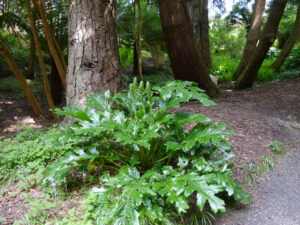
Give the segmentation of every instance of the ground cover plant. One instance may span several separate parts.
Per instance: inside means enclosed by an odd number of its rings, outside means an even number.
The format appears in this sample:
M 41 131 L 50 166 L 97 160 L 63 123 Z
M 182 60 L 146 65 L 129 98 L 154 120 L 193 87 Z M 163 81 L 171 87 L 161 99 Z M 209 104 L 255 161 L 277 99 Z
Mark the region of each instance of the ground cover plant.
M 207 106 L 215 104 L 194 84 L 190 82 L 173 81 L 168 83 L 163 87 L 155 86 L 151 88 L 149 84 L 139 83 L 135 80 L 128 91 L 114 95 L 107 91 L 101 94 L 90 96 L 83 111 L 80 107 L 66 107 L 62 110 L 57 110 L 58 114 L 70 117 L 74 122 L 69 128 L 60 133 L 59 142 L 67 143 L 73 147 L 46 169 L 46 176 L 42 179 L 43 184 L 52 183 L 59 185 L 68 182 L 70 172 L 75 171 L 83 176 L 101 168 L 104 172 L 101 178 L 100 187 L 91 189 L 88 195 L 93 197 L 91 216 L 99 224 L 141 224 L 144 219 L 151 224 L 164 224 L 165 214 L 166 209 L 176 210 L 179 215 L 185 214 L 190 207 L 192 193 L 197 193 L 195 203 L 200 211 L 204 211 L 204 206 L 207 201 L 213 213 L 225 212 L 225 202 L 218 195 L 224 192 L 238 200 L 249 201 L 249 196 L 237 185 L 232 180 L 232 165 L 226 161 L 233 156 L 228 138 L 232 132 L 225 130 L 225 124 L 218 121 L 212 121 L 204 115 L 183 112 L 171 113 L 170 109 L 179 107 L 181 102 L 186 102 L 194 99 Z M 189 123 L 196 123 L 192 129 L 186 130 L 185 125 Z

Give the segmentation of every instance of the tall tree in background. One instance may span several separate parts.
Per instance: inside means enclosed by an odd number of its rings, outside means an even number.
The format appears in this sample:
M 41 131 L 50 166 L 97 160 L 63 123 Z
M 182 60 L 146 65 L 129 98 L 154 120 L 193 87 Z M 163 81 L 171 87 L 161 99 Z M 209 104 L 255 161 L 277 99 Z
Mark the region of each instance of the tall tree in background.
M 30 50 L 29 57 L 28 74 L 28 78 L 33 79 L 34 77 L 35 69 L 34 71 L 35 63 L 36 54 L 35 52 L 36 48 L 33 36 L 33 35 L 30 31 Z
M 0 32 L 0 53 L 5 59 L 12 71 L 17 78 L 28 100 L 31 105 L 34 112 L 36 116 L 39 116 L 44 113 L 43 112 L 40 107 L 38 103 L 25 78 L 19 69 L 17 65 L 10 54 L 5 46 L 4 41 L 2 38 L 2 34 Z
M 261 29 L 261 27 L 263 20 L 263 16 L 265 8 L 266 0 L 256 0 L 252 17 L 251 25 L 249 31 L 246 43 L 244 49 L 243 54 L 238 67 L 234 75 L 234 80 L 236 80 L 242 73 L 246 67 L 250 60 L 252 55 L 256 48 L 257 42 L 258 42 Z
M 100 92 L 109 88 L 112 92 L 117 92 L 122 89 L 123 81 L 123 76 L 119 58 L 117 33 L 116 30 L 116 14 L 117 0 L 69 0 L 69 18 L 68 22 L 69 40 L 69 61 L 67 76 L 67 105 L 82 105 L 89 94 Z
M 236 83 L 236 88 L 241 89 L 245 88 L 252 87 L 257 76 L 259 70 L 263 62 L 267 55 L 269 49 L 275 40 L 279 24 L 284 11 L 285 7 L 287 3 L 287 0 L 273 0 L 268 18 L 258 45 L 255 51 L 252 56 L 250 61 L 242 74 L 238 79 Z
M 210 53 L 209 31 L 209 27 L 208 8 L 208 0 L 187 0 L 187 5 L 190 19 L 193 29 L 196 41 L 202 53 L 205 64 L 209 67 L 212 65 Z
M 277 71 L 278 71 L 290 53 L 294 45 L 299 38 L 300 36 L 300 2 L 299 0 L 298 6 L 296 18 L 295 22 L 294 27 L 291 34 L 290 34 L 289 38 L 283 47 L 283 48 L 276 60 L 273 64 L 272 67 L 273 68 Z
M 201 52 L 198 47 L 195 40 L 192 27 L 189 18 L 187 7 L 186 0 L 159 0 L 158 2 L 162 26 L 165 40 L 171 63 L 171 65 L 175 79 L 191 81 L 198 83 L 198 86 L 206 91 L 209 96 L 216 96 L 220 91 L 210 78 L 206 65 Z

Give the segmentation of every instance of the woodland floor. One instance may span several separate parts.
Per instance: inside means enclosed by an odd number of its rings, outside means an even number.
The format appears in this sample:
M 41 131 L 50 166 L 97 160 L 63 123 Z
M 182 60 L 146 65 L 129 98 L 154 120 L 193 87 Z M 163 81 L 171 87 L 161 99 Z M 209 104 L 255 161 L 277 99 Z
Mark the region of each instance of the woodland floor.
M 235 164 L 234 171 L 234 179 L 245 187 L 251 194 L 253 204 L 227 210 L 230 211 L 219 218 L 216 224 L 228 224 L 233 225 L 244 224 L 281 225 L 300 224 L 300 151 L 300 79 L 287 81 L 282 81 L 248 90 L 240 91 L 232 90 L 226 85 L 222 85 L 223 94 L 216 99 L 217 106 L 209 107 L 204 107 L 194 102 L 185 104 L 178 110 L 182 111 L 202 113 L 214 120 L 220 120 L 226 122 L 228 129 L 236 131 L 231 138 L 232 147 L 237 156 L 232 160 Z M 50 125 L 55 122 L 50 120 L 48 115 L 38 119 L 34 117 L 28 102 L 22 99 L 18 100 L 11 99 L 7 100 L 0 100 L 0 137 L 15 134 L 21 126 L 30 126 L 41 127 Z M 14 220 L 22 218 L 26 207 L 17 184 L 11 184 L 6 190 L 7 195 L 0 197 L 0 215 L 8 220 L 3 224 L 13 224 Z M 268 145 L 271 141 L 281 141 L 285 146 L 287 153 L 281 156 L 271 155 L 278 158 L 276 162 L 276 168 L 273 172 L 260 174 L 251 185 L 246 179 L 249 166 L 263 162 L 264 156 L 272 154 Z M 39 188 L 31 190 L 34 195 L 39 195 Z M 44 112 L 47 106 L 43 104 Z

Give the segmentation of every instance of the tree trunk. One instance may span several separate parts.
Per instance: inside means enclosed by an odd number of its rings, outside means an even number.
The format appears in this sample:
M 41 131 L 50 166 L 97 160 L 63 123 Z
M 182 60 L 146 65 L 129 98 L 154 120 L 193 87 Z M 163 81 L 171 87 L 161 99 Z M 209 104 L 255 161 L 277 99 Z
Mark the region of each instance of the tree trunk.
M 252 87 L 257 76 L 259 70 L 263 62 L 267 55 L 269 49 L 275 40 L 279 24 L 284 11 L 285 7 L 287 3 L 287 0 L 273 0 L 271 7 L 269 16 L 263 31 L 262 36 L 256 49 L 252 56 L 250 61 L 246 68 L 242 74 L 238 79 L 236 83 L 236 88 L 240 89 Z
M 158 42 L 150 42 L 148 43 L 150 54 L 151 52 L 152 57 L 154 61 L 154 64 L 157 69 L 163 69 L 164 66 L 166 62 L 166 59 L 161 49 L 160 43 Z
M 123 76 L 119 58 L 116 19 L 116 14 L 117 0 L 70 0 L 69 7 L 68 34 L 69 32 L 69 52 L 67 80 L 67 105 L 69 106 L 74 104 L 82 106 L 85 100 L 90 94 L 100 92 L 109 89 L 114 93 L 122 90 L 123 82 Z
M 40 116 L 43 113 L 35 97 L 26 81 L 26 80 L 8 51 L 4 45 L 4 44 L 1 39 L 2 37 L 1 33 L 0 35 L 0 53 L 5 59 L 12 71 L 15 75 L 19 81 L 22 88 L 27 97 L 28 101 L 29 101 L 36 116 Z
M 138 58 L 138 62 L 139 80 L 142 81 L 143 81 L 142 66 L 142 15 L 141 4 L 141 0 L 137 0 L 138 10 L 138 43 L 138 49 L 137 47 L 138 53 L 137 51 Z
M 277 71 L 279 71 L 280 68 L 290 53 L 294 45 L 299 38 L 300 32 L 300 1 L 298 6 L 297 13 L 297 14 L 293 30 L 289 38 L 283 48 L 280 54 L 277 58 L 275 62 L 273 63 L 272 68 L 273 68 Z
M 32 1 L 34 2 L 37 8 L 42 19 L 42 23 L 45 35 L 49 48 L 51 54 L 55 61 L 61 80 L 62 83 L 65 89 L 66 89 L 66 72 L 62 62 L 58 53 L 55 46 L 55 42 L 54 42 L 51 29 L 49 24 L 47 20 L 46 14 L 44 8 L 44 4 L 42 0 L 38 0 L 38 4 L 37 4 L 36 0 Z
M 136 42 L 134 42 L 134 47 L 133 52 L 134 50 L 133 55 L 134 53 L 133 64 L 133 73 L 134 75 L 138 75 L 139 72 L 138 67 L 139 67 L 138 64 L 138 58 L 137 49 L 136 45 L 137 46 Z
M 30 1 L 31 0 L 26 0 L 25 2 L 28 13 L 28 15 L 31 31 L 36 48 L 37 48 L 39 65 L 40 65 L 41 73 L 42 74 L 44 87 L 45 93 L 47 100 L 49 106 L 52 111 L 51 112 L 54 118 L 57 118 L 57 116 L 54 111 L 55 107 L 54 106 L 53 100 L 50 93 L 48 79 L 46 72 L 45 65 L 43 59 L 41 46 L 38 38 L 38 34 L 36 28 L 36 24 L 33 13 L 31 8 Z
M 36 55 L 35 50 L 36 50 L 34 38 L 32 33 L 30 33 L 30 49 L 29 60 L 28 73 L 28 77 L 29 79 L 33 79 L 34 78 L 34 74 L 35 70 L 34 71 L 35 63 L 35 57 Z
M 139 80 L 141 81 L 143 80 L 142 67 L 142 51 L 141 30 L 142 29 L 141 24 L 141 18 L 142 20 L 141 13 L 141 5 L 140 0 L 134 0 L 133 3 L 134 21 L 134 32 L 135 48 L 134 50 L 136 55 L 134 55 L 134 60 L 138 60 L 134 62 L 134 66 L 137 66 L 138 76 Z M 136 26 L 136 3 L 137 1 L 138 9 L 138 35 L 136 35 L 137 31 Z M 134 72 L 136 72 L 136 68 L 134 68 Z
M 208 0 L 187 0 L 187 4 L 189 15 L 193 29 L 196 41 L 204 58 L 207 67 L 209 67 L 212 65 L 210 53 L 209 31 L 208 7 Z
M 207 94 L 211 96 L 216 96 L 220 91 L 216 85 L 212 81 L 209 76 L 207 68 L 203 59 L 203 57 L 195 40 L 192 28 L 187 11 L 186 0 L 159 0 L 159 9 L 164 37 L 169 55 L 173 72 L 175 79 L 197 82 L 200 88 L 206 90 Z
M 51 60 L 51 72 L 49 77 L 50 83 L 50 87 L 51 97 L 52 95 L 54 105 L 58 105 L 58 104 L 62 103 L 63 93 L 64 90 L 62 84 L 60 80 L 60 77 L 55 63 L 52 57 Z
M 243 54 L 238 67 L 233 76 L 234 80 L 236 80 L 242 73 L 246 67 L 250 60 L 252 55 L 256 48 L 257 42 L 258 42 L 261 29 L 261 27 L 263 20 L 263 15 L 264 13 L 266 0 L 256 0 L 255 2 L 255 6 L 252 18 L 251 24 L 246 43 L 244 49 Z

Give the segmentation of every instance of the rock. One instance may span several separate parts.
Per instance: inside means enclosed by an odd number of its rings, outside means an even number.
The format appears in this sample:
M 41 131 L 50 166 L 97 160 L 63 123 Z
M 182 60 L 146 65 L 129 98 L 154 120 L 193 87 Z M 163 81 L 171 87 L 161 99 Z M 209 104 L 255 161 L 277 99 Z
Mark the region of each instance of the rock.
M 210 77 L 215 84 L 218 85 L 218 81 L 216 77 L 212 75 L 210 75 Z

